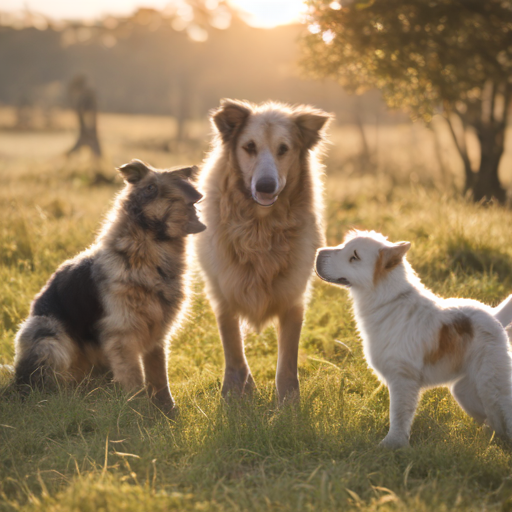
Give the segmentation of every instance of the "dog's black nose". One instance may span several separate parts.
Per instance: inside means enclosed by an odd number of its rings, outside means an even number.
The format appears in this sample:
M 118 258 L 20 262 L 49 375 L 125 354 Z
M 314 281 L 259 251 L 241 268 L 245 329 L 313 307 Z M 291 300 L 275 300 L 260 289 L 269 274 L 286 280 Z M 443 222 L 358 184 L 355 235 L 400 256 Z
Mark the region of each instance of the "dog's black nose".
M 257 192 L 270 194 L 274 193 L 277 187 L 277 184 L 275 180 L 271 178 L 264 177 L 264 178 L 259 179 L 256 183 L 256 190 Z

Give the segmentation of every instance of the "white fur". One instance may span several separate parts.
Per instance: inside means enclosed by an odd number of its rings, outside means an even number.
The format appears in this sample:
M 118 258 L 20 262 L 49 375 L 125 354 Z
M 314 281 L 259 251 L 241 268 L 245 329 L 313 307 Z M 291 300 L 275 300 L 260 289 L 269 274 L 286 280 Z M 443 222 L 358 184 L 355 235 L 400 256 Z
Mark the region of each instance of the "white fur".
M 373 232 L 353 232 L 339 247 L 322 249 L 318 252 L 316 265 L 318 276 L 330 282 L 349 286 L 358 328 L 362 336 L 365 356 L 369 365 L 390 389 L 390 431 L 381 444 L 392 449 L 408 445 L 411 426 L 421 391 L 426 388 L 441 385 L 448 386 L 461 407 L 479 423 L 485 423 L 502 436 L 512 438 L 512 360 L 505 328 L 512 321 L 512 295 L 495 309 L 470 299 L 441 299 L 425 288 L 404 257 L 411 245 L 407 243 L 392 244 L 380 234 Z M 396 256 L 389 269 L 380 266 L 392 252 Z

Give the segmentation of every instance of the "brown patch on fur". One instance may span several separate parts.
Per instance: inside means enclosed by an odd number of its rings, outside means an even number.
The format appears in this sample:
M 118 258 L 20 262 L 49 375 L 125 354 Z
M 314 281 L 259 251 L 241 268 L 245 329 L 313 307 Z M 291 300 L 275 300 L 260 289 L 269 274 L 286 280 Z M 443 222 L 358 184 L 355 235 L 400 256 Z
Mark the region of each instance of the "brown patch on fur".
M 384 260 L 384 255 L 382 251 L 379 251 L 379 254 L 376 262 L 375 265 L 373 277 L 373 284 L 375 285 L 387 274 L 387 270 L 385 269 Z
M 445 358 L 450 359 L 453 369 L 456 370 L 460 368 L 462 364 L 468 342 L 472 340 L 474 335 L 473 326 L 469 317 L 464 315 L 460 315 L 449 324 L 442 324 L 441 328 L 439 332 L 438 345 L 436 349 L 428 353 L 424 357 L 424 364 L 435 364 Z

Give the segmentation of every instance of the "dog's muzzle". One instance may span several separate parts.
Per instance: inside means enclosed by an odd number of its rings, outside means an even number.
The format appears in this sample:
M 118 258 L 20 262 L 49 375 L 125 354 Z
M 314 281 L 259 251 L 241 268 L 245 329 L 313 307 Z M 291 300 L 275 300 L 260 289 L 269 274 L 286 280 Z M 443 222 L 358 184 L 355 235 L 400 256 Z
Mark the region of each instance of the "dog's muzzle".
M 331 250 L 320 250 L 317 255 L 315 266 L 315 271 L 319 278 L 327 282 L 334 284 L 338 284 L 344 286 L 350 287 L 350 282 L 346 278 L 340 277 L 334 277 L 329 275 L 326 271 L 327 261 L 330 255 Z
M 276 201 L 278 197 L 277 193 L 278 184 L 273 178 L 263 177 L 256 182 L 253 193 L 253 198 L 256 202 L 262 206 L 272 206 Z

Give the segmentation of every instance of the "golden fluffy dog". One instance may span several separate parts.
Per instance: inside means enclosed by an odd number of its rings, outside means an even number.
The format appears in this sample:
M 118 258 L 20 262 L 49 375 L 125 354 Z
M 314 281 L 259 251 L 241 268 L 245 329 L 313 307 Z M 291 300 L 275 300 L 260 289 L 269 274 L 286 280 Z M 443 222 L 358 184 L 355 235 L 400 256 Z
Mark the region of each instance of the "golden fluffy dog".
M 197 252 L 206 280 L 207 292 L 215 312 L 225 355 L 225 371 L 222 392 L 224 396 L 230 393 L 241 394 L 255 386 L 245 355 L 240 323 L 244 320 L 258 330 L 273 319 L 278 319 L 278 358 L 276 380 L 279 401 L 300 396 L 297 371 L 298 349 L 308 286 L 311 278 L 316 250 L 323 245 L 323 206 L 321 172 L 317 151 L 325 136 L 325 129 L 332 115 L 308 106 L 291 107 L 276 103 L 253 104 L 225 99 L 211 117 L 216 134 L 211 152 L 202 169 L 200 186 L 206 197 L 201 211 L 209 229 L 197 238 Z

